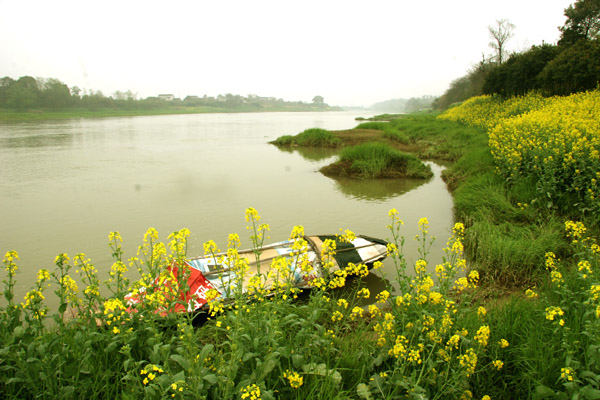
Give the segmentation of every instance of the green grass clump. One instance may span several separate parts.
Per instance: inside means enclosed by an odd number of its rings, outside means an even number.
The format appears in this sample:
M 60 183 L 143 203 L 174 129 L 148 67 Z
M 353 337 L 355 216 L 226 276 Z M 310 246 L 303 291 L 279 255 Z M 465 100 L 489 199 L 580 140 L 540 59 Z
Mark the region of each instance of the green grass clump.
M 402 175 L 408 178 L 430 178 L 433 174 L 430 167 L 426 165 L 415 156 L 398 151 L 387 145 L 380 143 L 374 142 L 359 145 L 342 149 L 340 156 L 340 162 L 351 162 L 351 169 L 355 170 L 363 177 L 383 177 L 387 175 L 393 176 L 394 174 Z
M 545 273 L 544 256 L 548 251 L 552 250 L 559 254 L 564 253 L 566 246 L 561 230 L 562 224 L 556 220 L 541 225 L 527 224 L 517 224 L 510 222 L 496 222 L 483 218 L 474 221 L 467 231 L 465 238 L 466 253 L 468 257 L 479 269 L 486 279 L 510 287 L 521 286 L 534 283 Z
M 375 121 L 369 121 L 371 122 L 366 122 L 362 123 L 355 127 L 355 129 L 366 129 L 379 130 L 383 131 L 386 127 L 391 126 L 389 122 L 382 121 L 378 121 L 374 122 Z
M 336 147 L 341 144 L 341 140 L 332 133 L 326 130 L 319 128 L 310 128 L 294 136 L 287 135 L 279 137 L 274 141 L 270 143 L 280 146 L 290 146 L 294 145 L 304 147 Z
M 382 135 L 384 138 L 404 144 L 408 144 L 410 142 L 410 138 L 402 131 L 390 122 L 380 121 L 372 121 L 359 124 L 355 129 L 376 130 L 383 131 Z
M 285 136 L 278 137 L 273 143 L 279 146 L 291 146 L 294 142 L 294 137 L 290 135 L 283 135 Z

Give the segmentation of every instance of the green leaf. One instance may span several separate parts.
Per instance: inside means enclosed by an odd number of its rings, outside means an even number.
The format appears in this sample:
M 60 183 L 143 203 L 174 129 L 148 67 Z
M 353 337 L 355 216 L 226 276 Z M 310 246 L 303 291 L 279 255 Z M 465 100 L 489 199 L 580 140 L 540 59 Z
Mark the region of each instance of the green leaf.
M 365 384 L 364 383 L 360 383 L 357 387 L 357 393 L 359 397 L 364 399 L 368 400 L 372 399 L 371 394 L 369 387 Z
M 17 326 L 13 331 L 13 335 L 16 339 L 20 338 L 24 335 L 25 331 L 23 327 L 19 326 Z
M 156 395 L 156 391 L 151 386 L 147 386 L 144 388 L 147 393 L 151 396 L 155 396 Z
M 543 385 L 538 385 L 535 390 L 535 399 L 544 399 L 549 397 L 553 397 L 555 394 L 553 390 Z
M 264 362 L 263 366 L 263 370 L 261 376 L 259 380 L 261 380 L 266 376 L 279 364 L 278 359 L 279 358 L 271 357 Z
M 170 356 L 170 360 L 171 359 L 181 366 L 184 370 L 188 370 L 190 367 L 190 365 L 189 360 L 188 360 L 182 356 L 177 354 L 174 354 Z
M 579 373 L 579 377 L 582 378 L 589 378 L 595 381 L 598 381 L 599 376 L 591 371 L 587 371 L 587 370 Z
M 60 312 L 58 313 L 64 313 L 66 311 L 68 304 L 69 303 L 62 303 L 59 307 L 58 311 Z
M 387 357 L 384 355 L 380 353 L 373 361 L 373 364 L 376 366 L 380 366 Z
M 600 399 L 600 390 L 594 388 L 590 385 L 586 385 L 588 386 L 583 387 L 580 391 L 581 396 L 586 399 Z
M 115 352 L 119 343 L 115 342 L 117 341 L 112 341 L 107 347 L 105 350 L 106 353 L 110 353 Z
M 61 387 L 60 394 L 60 398 L 73 398 L 75 391 L 75 390 L 74 386 L 69 385 L 62 388 Z
M 304 361 L 304 356 L 299 354 L 295 354 L 291 357 L 294 368 L 299 368 L 303 365 Z
M 218 381 L 218 379 L 216 375 L 214 374 L 211 374 L 203 376 L 204 377 L 202 378 L 213 385 L 217 383 Z
M 199 359 L 201 360 L 204 360 L 214 349 L 214 345 L 212 344 L 208 344 L 203 347 L 201 353 L 200 351 L 200 355 Z
M 185 373 L 182 371 L 181 371 L 176 374 L 172 376 L 172 380 L 176 382 L 179 381 L 185 381 Z

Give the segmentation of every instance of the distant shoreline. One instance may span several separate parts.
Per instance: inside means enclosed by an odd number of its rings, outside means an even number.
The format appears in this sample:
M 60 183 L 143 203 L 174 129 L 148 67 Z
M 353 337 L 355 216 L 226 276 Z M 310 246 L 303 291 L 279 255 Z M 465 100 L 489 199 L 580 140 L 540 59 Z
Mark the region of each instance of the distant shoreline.
M 161 109 L 141 109 L 133 110 L 113 109 L 91 110 L 84 109 L 51 111 L 47 110 L 36 110 L 20 111 L 0 109 L 0 121 L 18 121 L 51 119 L 52 120 L 62 119 L 83 118 L 122 117 L 164 115 L 193 114 L 224 113 L 272 112 L 315 112 L 338 111 L 345 111 L 340 107 L 333 107 L 313 106 L 308 104 L 304 106 L 288 106 L 259 108 L 253 107 L 213 107 L 209 106 L 193 107 L 172 107 Z

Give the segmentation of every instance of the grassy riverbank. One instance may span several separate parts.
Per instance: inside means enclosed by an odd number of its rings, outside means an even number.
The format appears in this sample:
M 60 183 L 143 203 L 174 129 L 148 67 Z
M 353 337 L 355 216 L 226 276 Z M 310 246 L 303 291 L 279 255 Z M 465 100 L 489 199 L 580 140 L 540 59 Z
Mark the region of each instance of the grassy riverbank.
M 597 172 L 598 115 L 585 107 L 599 103 L 593 95 L 580 98 L 554 98 L 543 104 L 527 97 L 506 101 L 484 98 L 467 102 L 444 113 L 386 117 L 353 130 L 331 133 L 348 145 L 377 141 L 426 159 L 448 160 L 451 164 L 443 175 L 454 195 L 456 221 L 439 266 L 427 263 L 431 238 L 427 218 L 420 219 L 418 237 L 420 259 L 411 265 L 402 257 L 402 211 L 389 211 L 389 255 L 397 269 L 393 276 L 386 276 L 387 288 L 379 293 L 370 293 L 360 284 L 366 269 L 357 265 L 313 283 L 315 287 L 299 301 L 280 263 L 274 263 L 248 287 L 252 303 L 239 293 L 229 311 L 219 301 L 211 301 L 212 319 L 197 329 L 189 315 L 158 316 L 154 311 L 168 309 L 183 301 L 172 293 L 173 288 L 185 287 L 184 281 L 154 286 L 150 277 L 186 257 L 187 229 L 172 234 L 165 245 L 154 230 L 149 230 L 135 258 L 123 260 L 119 233 L 110 233 L 109 239 L 115 260 L 109 276 L 101 278 L 85 255 L 57 255 L 55 271 L 40 271 L 37 282 L 22 302 L 11 295 L 17 278 L 18 255 L 10 250 L 5 256 L 5 303 L 0 310 L 0 392 L 4 398 L 80 398 L 197 398 L 440 399 L 488 399 L 599 398 L 600 371 L 600 254 L 593 173 Z M 269 228 L 252 207 L 245 212 L 253 243 L 261 244 Z M 122 297 L 126 292 L 144 287 L 148 299 L 137 312 L 127 313 Z M 236 258 L 239 239 L 231 234 L 227 249 L 233 267 L 243 272 L 245 264 Z M 267 275 L 281 277 L 277 291 L 265 294 L 262 284 Z M 44 302 L 52 289 L 60 302 L 58 313 L 51 315 Z M 579 184 L 566 191 L 569 196 L 555 197 L 574 176 Z M 138 268 L 141 280 L 129 282 L 127 270 Z M 325 262 L 337 250 L 331 244 L 322 255 Z M 217 251 L 213 241 L 204 245 L 207 254 Z M 76 308 L 77 316 L 65 320 L 63 313 Z M 525 136 L 532 145 L 511 148 L 511 143 L 524 143 Z M 297 226 L 289 237 L 298 238 L 303 230 Z M 100 286 L 106 286 L 111 296 L 101 295 Z M 560 147 L 556 137 L 574 145 Z M 578 104 L 574 112 L 568 110 L 569 103 Z M 572 158 L 559 152 L 570 148 Z M 570 119 L 561 118 L 561 110 L 566 110 Z M 77 275 L 80 289 L 71 277 Z M 373 305 L 361 307 L 370 298 Z M 300 243 L 298 257 L 304 254 Z

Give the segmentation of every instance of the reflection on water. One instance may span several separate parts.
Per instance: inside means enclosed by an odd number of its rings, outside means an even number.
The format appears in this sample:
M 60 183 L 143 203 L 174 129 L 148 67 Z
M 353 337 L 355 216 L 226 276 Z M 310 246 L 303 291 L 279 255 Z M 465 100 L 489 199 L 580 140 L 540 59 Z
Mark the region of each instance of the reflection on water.
M 399 196 L 412 190 L 422 185 L 428 181 L 423 179 L 364 179 L 348 177 L 330 177 L 335 183 L 334 188 L 348 198 L 367 201 L 384 201 Z M 306 147 L 298 147 L 276 146 L 281 152 L 291 154 L 298 154 L 306 160 L 316 162 L 328 159 L 338 154 L 339 149 Z
M 279 150 L 283 152 L 292 154 L 296 153 L 300 155 L 305 159 L 309 161 L 320 161 L 331 157 L 337 153 L 337 149 L 325 148 L 300 147 L 276 146 Z
M 420 179 L 360 179 L 345 177 L 334 177 L 335 189 L 351 199 L 355 199 L 369 201 L 383 201 L 400 195 L 410 191 L 424 184 L 428 180 Z
M 0 148 L 23 148 L 46 147 L 57 147 L 68 146 L 73 143 L 73 136 L 69 134 L 40 134 L 38 135 L 16 136 L 0 137 Z

